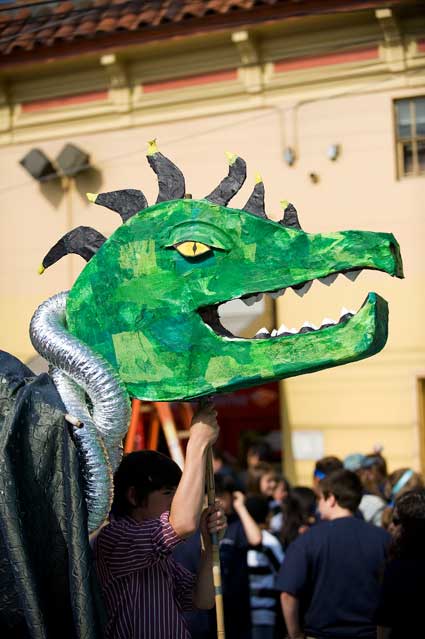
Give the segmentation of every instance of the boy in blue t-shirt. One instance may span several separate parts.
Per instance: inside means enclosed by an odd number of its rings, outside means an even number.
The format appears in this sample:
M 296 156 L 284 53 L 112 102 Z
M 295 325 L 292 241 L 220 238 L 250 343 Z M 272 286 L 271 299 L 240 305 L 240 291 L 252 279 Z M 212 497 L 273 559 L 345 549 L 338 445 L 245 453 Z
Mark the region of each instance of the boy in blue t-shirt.
M 281 594 L 281 602 L 290 639 L 300 639 L 306 636 L 316 639 L 348 639 L 353 638 L 376 639 L 376 626 L 373 621 L 379 598 L 380 579 L 390 538 L 387 532 L 354 517 L 362 496 L 362 485 L 357 475 L 347 470 L 337 470 L 324 478 L 320 483 L 320 493 L 319 510 L 323 523 L 312 528 L 290 545 L 279 573 L 276 585 Z

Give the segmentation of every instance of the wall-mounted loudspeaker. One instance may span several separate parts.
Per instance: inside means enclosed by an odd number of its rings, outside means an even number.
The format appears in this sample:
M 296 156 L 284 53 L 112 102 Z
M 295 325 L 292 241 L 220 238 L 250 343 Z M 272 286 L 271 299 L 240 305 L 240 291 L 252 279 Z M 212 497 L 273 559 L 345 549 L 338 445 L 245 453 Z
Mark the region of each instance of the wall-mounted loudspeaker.
M 45 181 L 58 177 L 57 172 L 47 156 L 39 149 L 35 148 L 28 152 L 20 161 L 20 163 L 33 178 L 39 181 Z

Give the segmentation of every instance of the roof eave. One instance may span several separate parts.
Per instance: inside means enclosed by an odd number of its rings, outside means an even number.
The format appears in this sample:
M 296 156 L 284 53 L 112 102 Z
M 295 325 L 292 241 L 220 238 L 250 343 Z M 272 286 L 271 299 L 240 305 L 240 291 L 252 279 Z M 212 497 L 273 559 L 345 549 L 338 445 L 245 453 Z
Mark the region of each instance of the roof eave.
M 146 27 L 134 32 L 125 31 L 108 34 L 97 34 L 92 38 L 81 38 L 45 45 L 36 45 L 31 49 L 13 49 L 11 53 L 1 55 L 2 70 L 30 65 L 48 61 L 53 62 L 97 53 L 102 54 L 111 50 L 118 52 L 131 46 L 138 46 L 166 39 L 175 39 L 234 29 L 248 28 L 254 24 L 266 24 L 281 20 L 307 16 L 370 10 L 382 6 L 382 0 L 353 0 L 345 2 L 338 0 L 328 0 L 325 8 L 320 0 L 311 0 L 310 2 L 292 3 L 282 6 L 265 6 L 251 10 L 193 19 L 183 23 L 173 23 L 163 24 L 156 27 Z M 389 0 L 384 4 L 388 7 L 409 3 L 409 0 Z

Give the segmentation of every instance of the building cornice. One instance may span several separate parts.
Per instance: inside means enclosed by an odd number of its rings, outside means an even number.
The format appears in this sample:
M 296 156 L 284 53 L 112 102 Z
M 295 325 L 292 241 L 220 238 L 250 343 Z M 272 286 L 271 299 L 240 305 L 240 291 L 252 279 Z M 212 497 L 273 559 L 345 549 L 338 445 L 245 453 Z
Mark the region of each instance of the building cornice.
M 0 145 L 74 135 L 120 127 L 130 127 L 270 106 L 276 99 L 303 100 L 314 94 L 332 92 L 340 86 L 350 90 L 375 82 L 387 82 L 387 86 L 408 88 L 422 85 L 425 66 L 425 42 L 414 35 L 425 26 L 425 19 L 415 21 L 415 33 L 398 22 L 396 35 L 393 25 L 381 21 L 390 18 L 389 13 L 377 15 L 372 11 L 365 19 L 352 21 L 352 15 L 334 22 L 333 17 L 304 20 L 307 29 L 301 30 L 286 22 L 267 28 L 229 32 L 219 39 L 215 37 L 182 41 L 150 49 L 144 56 L 110 53 L 95 57 L 85 64 L 80 60 L 78 66 L 57 67 L 48 64 L 43 73 L 0 78 Z

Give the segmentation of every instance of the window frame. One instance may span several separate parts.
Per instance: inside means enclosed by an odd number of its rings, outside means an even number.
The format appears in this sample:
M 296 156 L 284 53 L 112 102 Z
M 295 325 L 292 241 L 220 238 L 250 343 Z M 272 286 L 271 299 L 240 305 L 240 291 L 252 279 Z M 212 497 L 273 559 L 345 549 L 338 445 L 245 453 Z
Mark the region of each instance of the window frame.
M 396 164 L 397 180 L 408 178 L 420 177 L 425 175 L 425 167 L 421 170 L 418 159 L 418 142 L 425 143 L 425 135 L 418 136 L 416 133 L 416 109 L 415 100 L 425 98 L 425 94 L 393 99 L 393 115 L 394 133 L 396 160 Z M 397 102 L 409 102 L 409 119 L 411 126 L 411 133 L 410 138 L 400 138 L 398 131 Z M 408 173 L 404 172 L 403 149 L 406 144 L 410 144 L 412 148 L 412 171 Z

